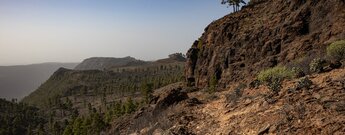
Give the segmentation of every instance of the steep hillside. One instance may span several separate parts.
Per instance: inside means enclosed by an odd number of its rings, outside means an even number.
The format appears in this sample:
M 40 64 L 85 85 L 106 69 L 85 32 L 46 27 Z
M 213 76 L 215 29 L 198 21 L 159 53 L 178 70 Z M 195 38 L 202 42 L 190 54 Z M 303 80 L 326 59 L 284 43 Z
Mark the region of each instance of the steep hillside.
M 271 91 L 266 86 L 262 86 L 255 88 L 233 86 L 225 91 L 209 94 L 202 91 L 197 91 L 180 85 L 165 87 L 163 91 L 157 91 L 151 105 L 143 108 L 134 115 L 125 117 L 113 123 L 113 128 L 107 133 L 112 134 L 156 134 L 207 135 L 222 134 L 239 135 L 244 134 L 248 135 L 281 134 L 328 134 L 341 135 L 345 134 L 345 69 L 344 68 L 325 73 L 307 76 L 312 81 L 310 88 L 294 89 L 299 83 L 301 79 L 288 80 L 284 82 L 282 90 L 276 95 L 272 95 Z
M 122 97 L 140 93 L 140 88 L 142 84 L 151 82 L 154 83 L 153 88 L 158 88 L 162 86 L 182 80 L 183 70 L 183 63 L 167 63 L 165 64 L 161 64 L 141 66 L 137 66 L 113 68 L 106 71 L 94 70 L 72 70 L 61 68 L 54 73 L 50 78 L 35 91 L 22 100 L 25 103 L 43 108 L 48 108 L 50 102 L 61 98 L 70 96 L 88 99 L 88 97 L 93 97 L 93 99 L 109 98 L 110 100 L 114 100 L 120 97 Z M 78 99 L 78 101 L 82 101 L 82 99 Z M 86 101 L 92 103 L 92 101 Z
M 174 53 L 168 58 L 150 62 L 140 61 L 130 57 L 122 58 L 100 58 L 101 60 L 97 61 L 98 57 L 90 61 L 87 60 L 82 63 L 85 67 L 90 67 L 100 66 L 108 65 L 106 69 L 98 70 L 99 69 L 89 70 L 77 70 L 62 68 L 58 69 L 52 76 L 35 91 L 24 98 L 21 102 L 33 106 L 37 107 L 44 112 L 43 116 L 49 116 L 48 122 L 44 123 L 43 128 L 45 128 L 44 132 L 59 134 L 78 134 L 84 132 L 81 134 L 96 134 L 100 133 L 108 127 L 110 122 L 115 118 L 131 114 L 140 107 L 148 103 L 154 90 L 164 86 L 184 80 L 183 74 L 185 57 L 180 53 Z M 118 65 L 108 66 L 115 63 Z M 87 126 L 91 128 L 83 128 Z
M 153 90 L 172 83 L 178 82 L 183 80 L 184 62 L 173 61 L 161 63 L 159 62 L 151 62 L 144 65 L 135 65 L 120 67 L 114 67 L 103 70 L 73 70 L 62 68 L 58 70 L 43 84 L 36 90 L 22 100 L 22 102 L 39 108 L 43 111 L 45 116 L 49 116 L 49 122 L 44 124 L 45 132 L 60 134 L 78 134 L 83 131 L 83 134 L 96 134 L 100 133 L 108 127 L 110 122 L 115 118 L 133 113 L 137 108 L 142 106 L 147 103 Z M 87 126 L 91 128 L 83 128 Z
M 48 79 L 50 75 L 52 75 L 57 69 L 61 67 L 68 68 L 72 69 L 73 68 L 78 64 L 76 63 L 44 63 L 40 64 L 27 65 L 9 66 L 0 66 L 0 98 L 5 98 L 9 99 L 14 98 L 20 99 L 32 92 L 40 86 L 44 81 Z
M 95 57 L 86 59 L 81 63 L 74 68 L 77 70 L 102 70 L 114 67 L 120 67 L 129 66 L 142 65 L 146 64 L 146 62 L 139 60 L 136 59 L 128 56 L 129 57 L 119 58 Z
M 195 42 L 187 54 L 186 75 L 187 79 L 191 84 L 193 83 L 200 88 L 207 86 L 212 77 L 218 79 L 218 86 L 223 88 L 234 82 L 251 80 L 260 70 L 270 67 L 291 62 L 297 59 L 303 59 L 309 57 L 314 57 L 323 53 L 327 45 L 334 41 L 345 38 L 345 2 L 342 0 L 289 0 L 252 0 L 249 5 L 244 7 L 240 12 L 233 13 L 211 23 L 205 30 L 199 40 Z

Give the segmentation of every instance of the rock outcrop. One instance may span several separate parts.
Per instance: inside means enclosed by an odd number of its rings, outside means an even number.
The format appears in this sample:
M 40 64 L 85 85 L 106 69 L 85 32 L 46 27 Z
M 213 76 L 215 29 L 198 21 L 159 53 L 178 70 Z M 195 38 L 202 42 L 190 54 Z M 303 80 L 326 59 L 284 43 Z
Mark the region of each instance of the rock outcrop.
M 320 54 L 324 53 L 325 47 L 334 41 L 345 38 L 345 0 L 256 0 L 247 6 L 243 7 L 241 11 L 231 14 L 211 23 L 205 30 L 199 40 L 194 43 L 187 53 L 186 78 L 190 84 L 194 84 L 200 88 L 207 86 L 211 77 L 215 77 L 218 81 L 218 86 L 223 88 L 229 85 L 233 82 L 251 80 L 260 70 L 280 64 L 285 64 L 299 58 L 315 54 Z

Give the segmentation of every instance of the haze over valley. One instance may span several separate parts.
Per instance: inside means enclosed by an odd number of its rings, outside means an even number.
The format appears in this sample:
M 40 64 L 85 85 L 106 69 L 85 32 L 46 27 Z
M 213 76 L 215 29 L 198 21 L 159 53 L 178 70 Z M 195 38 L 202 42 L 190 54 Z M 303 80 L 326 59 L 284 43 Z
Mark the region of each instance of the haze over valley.
M 0 66 L 0 98 L 5 98 L 9 100 L 13 98 L 15 98 L 19 100 L 26 96 L 35 90 L 51 76 L 53 72 L 55 72 L 58 68 L 62 67 L 72 69 L 78 64 L 76 63 L 44 63 L 40 64 L 25 65 L 9 66 Z

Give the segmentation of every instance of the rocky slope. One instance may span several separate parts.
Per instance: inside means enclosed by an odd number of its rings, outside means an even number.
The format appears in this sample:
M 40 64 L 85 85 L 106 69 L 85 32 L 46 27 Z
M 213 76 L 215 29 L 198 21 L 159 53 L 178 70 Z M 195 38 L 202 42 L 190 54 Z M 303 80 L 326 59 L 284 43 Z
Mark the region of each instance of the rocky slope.
M 233 13 L 211 23 L 205 30 L 199 40 L 195 42 L 187 54 L 186 75 L 187 80 L 200 88 L 207 86 L 211 77 L 215 77 L 218 81 L 218 86 L 224 88 L 233 82 L 250 80 L 254 76 L 263 69 L 283 63 L 285 64 L 299 58 L 314 55 L 322 54 L 326 45 L 336 40 L 345 38 L 345 2 L 342 0 L 288 0 L 252 0 L 251 4 L 245 7 L 239 12 Z
M 172 134 L 218 135 L 227 134 L 233 135 L 242 134 L 256 134 L 260 135 L 267 134 L 334 134 L 338 135 L 345 134 L 345 68 L 338 66 L 339 69 L 331 68 L 321 74 L 306 72 L 306 78 L 297 78 L 283 81 L 281 89 L 276 93 L 265 85 L 254 86 L 248 85 L 256 77 L 258 72 L 270 67 L 281 65 L 287 66 L 298 62 L 309 70 L 310 59 L 319 58 L 324 58 L 326 47 L 331 43 L 337 40 L 345 39 L 345 0 L 339 0 L 292 0 L 288 1 L 280 0 L 252 0 L 249 5 L 245 7 L 240 11 L 226 16 L 210 24 L 198 41 L 194 43 L 188 52 L 185 73 L 187 84 L 178 83 L 156 90 L 149 105 L 143 107 L 133 115 L 128 115 L 114 120 L 107 132 L 109 134 L 131 134 L 135 135 L 148 134 Z M 217 82 L 217 86 L 221 91 L 210 92 L 208 89 L 214 77 Z M 311 79 L 307 82 L 310 86 L 300 87 L 302 82 Z
M 234 86 L 224 91 L 213 94 L 208 94 L 202 91 L 195 91 L 182 86 L 181 84 L 170 85 L 155 93 L 155 97 L 152 101 L 150 106 L 141 109 L 135 115 L 125 117 L 113 123 L 113 127 L 108 134 L 168 134 L 174 135 L 178 134 L 215 135 L 227 134 L 234 135 L 246 134 L 251 135 L 256 134 L 260 135 L 267 134 L 331 134 L 340 135 L 345 134 L 345 68 L 343 68 L 324 73 L 307 76 L 311 79 L 312 83 L 311 87 L 297 90 L 292 90 L 298 83 L 299 79 L 285 81 L 282 90 L 276 95 L 272 95 L 269 89 L 265 86 L 261 86 L 257 88 L 244 88 L 238 89 Z

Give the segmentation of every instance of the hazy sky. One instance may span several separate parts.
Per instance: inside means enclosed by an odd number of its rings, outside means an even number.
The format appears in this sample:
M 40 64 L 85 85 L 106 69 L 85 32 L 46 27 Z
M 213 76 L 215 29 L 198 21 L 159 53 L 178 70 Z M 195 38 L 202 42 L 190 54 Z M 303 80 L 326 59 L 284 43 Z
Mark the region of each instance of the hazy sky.
M 145 60 L 152 60 L 167 57 L 168 53 L 181 52 L 185 53 L 191 45 L 202 33 L 205 27 L 212 21 L 224 16 L 232 10 L 220 4 L 220 0 L 0 0 L 0 65 L 11 65 L 50 62 L 78 62 L 86 58 L 95 56 L 104 57 L 118 57 L 131 56 Z

